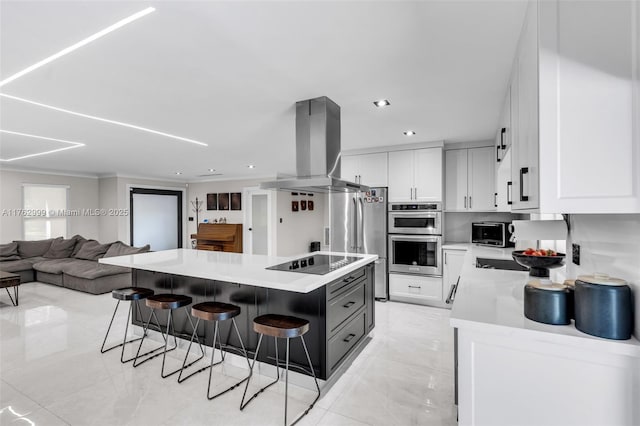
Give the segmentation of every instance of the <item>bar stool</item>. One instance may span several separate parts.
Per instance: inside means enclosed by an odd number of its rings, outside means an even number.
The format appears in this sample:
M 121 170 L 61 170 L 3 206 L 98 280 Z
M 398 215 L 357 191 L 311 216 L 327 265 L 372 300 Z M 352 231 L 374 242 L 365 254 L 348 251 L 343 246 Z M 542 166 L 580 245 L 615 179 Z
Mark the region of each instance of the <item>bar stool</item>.
M 248 379 L 245 388 L 240 408 L 242 410 L 255 398 L 266 389 L 276 383 L 280 380 L 278 348 L 277 350 L 278 338 L 286 338 L 285 388 L 285 406 L 284 425 L 287 426 L 288 375 L 289 367 L 289 351 L 291 338 L 300 337 L 307 359 L 311 373 L 314 379 L 317 390 L 317 396 L 311 404 L 290 426 L 293 426 L 313 408 L 320 396 L 320 389 L 303 336 L 309 329 L 309 321 L 299 318 L 274 314 L 268 314 L 257 317 L 253 320 L 254 327 L 254 331 L 260 334 L 255 354 Z M 277 378 L 254 394 L 246 403 L 244 401 L 259 351 L 262 340 L 264 335 L 273 336 L 275 340 Z
M 207 392 L 207 399 L 212 400 L 223 394 L 224 394 L 239 386 L 250 377 L 250 375 L 226 389 L 212 396 L 210 392 L 213 369 L 213 366 L 220 364 L 225 360 L 225 355 L 222 345 L 219 328 L 219 322 L 228 320 L 230 319 L 240 342 L 241 348 L 250 369 L 251 367 L 248 356 L 236 323 L 235 317 L 239 315 L 241 311 L 240 307 L 232 304 L 217 302 L 204 302 L 192 306 L 191 313 L 197 320 L 186 355 L 183 362 L 183 366 L 178 378 L 178 382 L 180 383 L 196 374 L 209 369 L 210 371 Z M 186 364 L 192 343 L 196 335 L 196 331 L 201 320 L 210 321 L 214 321 L 214 334 L 212 348 L 211 360 L 209 366 L 201 368 L 182 378 L 184 370 L 188 367 Z M 214 364 L 214 358 L 217 338 L 221 355 L 221 360 Z
M 186 307 L 192 303 L 192 298 L 188 296 L 177 294 L 160 294 L 147 297 L 146 302 L 146 306 L 152 309 L 145 326 L 143 338 L 140 342 L 136 356 L 132 365 L 136 367 L 158 356 L 163 355 L 161 374 L 161 378 L 165 378 L 181 371 L 181 367 L 171 372 L 165 373 L 165 366 L 166 354 L 176 349 L 178 345 L 173 320 L 173 311 L 182 307 L 184 310 L 194 331 L 196 330 Z M 151 321 L 152 317 L 155 318 L 155 322 L 159 329 L 165 342 L 163 352 L 148 357 L 139 362 L 137 359 L 145 355 L 139 355 L 147 331 Z M 163 332 L 156 314 L 156 309 L 165 310 L 169 310 L 166 328 L 166 334 Z M 169 333 L 173 330 L 174 346 L 168 350 Z M 202 355 L 197 359 L 188 365 L 187 367 L 195 363 L 204 357 L 204 351 L 198 339 L 198 342 Z
M 112 291 L 112 297 L 118 301 L 115 308 L 101 348 L 101 353 L 105 353 L 118 347 L 122 347 L 121 355 L 120 359 L 122 363 L 130 362 L 136 358 L 134 356 L 124 361 L 124 352 L 126 344 L 135 342 L 142 339 L 141 337 L 127 341 L 128 326 L 131 320 L 134 302 L 139 310 L 140 308 L 140 301 L 154 294 L 154 291 L 150 289 L 139 287 L 127 287 L 125 288 L 117 289 Z M 121 343 L 105 349 L 106 342 L 121 301 L 130 301 L 130 305 L 122 344 Z M 145 356 L 162 348 L 163 347 L 159 347 L 142 355 Z

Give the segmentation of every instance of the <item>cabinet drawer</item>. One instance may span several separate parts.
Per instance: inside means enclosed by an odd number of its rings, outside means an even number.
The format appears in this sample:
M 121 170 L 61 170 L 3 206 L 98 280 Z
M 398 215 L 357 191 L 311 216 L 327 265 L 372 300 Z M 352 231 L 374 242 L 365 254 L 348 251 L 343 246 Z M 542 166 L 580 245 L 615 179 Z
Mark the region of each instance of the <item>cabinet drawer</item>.
M 394 295 L 424 299 L 442 301 L 442 277 L 417 276 L 413 275 L 389 274 L 389 289 L 390 295 Z
M 337 332 L 335 336 L 328 340 L 328 358 L 329 370 L 333 371 L 342 360 L 348 353 L 360 340 L 365 335 L 366 325 L 366 318 L 365 311 L 363 311 L 355 317 L 344 327 Z
M 345 287 L 353 283 L 357 280 L 365 276 L 366 270 L 365 266 L 355 271 L 332 282 L 327 285 L 328 298 L 334 297 L 336 294 L 338 292 Z
M 332 333 L 349 317 L 365 305 L 365 283 L 361 282 L 352 288 L 346 290 L 344 294 L 340 295 L 329 302 L 327 310 L 328 326 L 329 332 Z

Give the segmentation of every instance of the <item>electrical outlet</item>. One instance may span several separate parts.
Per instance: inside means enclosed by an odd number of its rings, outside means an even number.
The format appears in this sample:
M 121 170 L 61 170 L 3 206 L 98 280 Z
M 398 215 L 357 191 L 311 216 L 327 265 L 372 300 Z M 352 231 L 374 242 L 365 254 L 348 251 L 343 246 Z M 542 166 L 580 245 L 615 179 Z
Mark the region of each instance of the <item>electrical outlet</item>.
M 577 265 L 580 265 L 580 245 L 578 244 L 572 244 L 572 262 Z

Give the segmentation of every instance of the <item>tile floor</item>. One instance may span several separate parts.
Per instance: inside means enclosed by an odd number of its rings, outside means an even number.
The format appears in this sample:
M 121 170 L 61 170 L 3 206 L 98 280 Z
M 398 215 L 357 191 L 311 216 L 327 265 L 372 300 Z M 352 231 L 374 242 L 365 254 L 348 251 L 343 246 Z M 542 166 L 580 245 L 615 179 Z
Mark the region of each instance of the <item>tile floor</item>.
M 243 386 L 213 401 L 208 401 L 205 396 L 208 373 L 200 374 L 179 385 L 174 376 L 165 380 L 159 377 L 160 361 L 156 359 L 135 369 L 120 363 L 118 349 L 101 355 L 99 350 L 115 301 L 110 294 L 95 296 L 40 283 L 29 283 L 20 287 L 20 307 L 13 307 L 5 293 L 0 295 L 0 424 L 5 425 L 223 425 L 282 425 L 283 384 L 269 388 L 240 413 L 238 408 Z M 453 401 L 453 333 L 448 324 L 449 311 L 440 309 L 389 302 L 376 304 L 376 327 L 372 338 L 342 376 L 326 390 L 315 407 L 299 424 L 305 425 L 456 425 Z M 310 390 L 290 385 L 290 420 L 303 410 L 314 395 Z M 214 380 L 220 387 L 247 372 L 233 364 L 215 369 Z M 177 366 L 185 352 L 178 350 L 172 353 L 171 366 Z M 250 388 L 256 390 L 260 381 L 266 383 L 269 377 L 259 376 Z M 126 321 L 126 309 L 121 309 L 120 322 Z

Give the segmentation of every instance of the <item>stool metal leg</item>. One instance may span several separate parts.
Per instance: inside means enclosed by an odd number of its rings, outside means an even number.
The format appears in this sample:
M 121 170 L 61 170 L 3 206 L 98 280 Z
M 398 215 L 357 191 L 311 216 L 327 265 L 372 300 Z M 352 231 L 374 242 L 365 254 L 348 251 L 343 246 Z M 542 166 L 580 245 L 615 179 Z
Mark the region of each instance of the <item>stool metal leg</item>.
M 287 407 L 288 397 L 288 385 L 289 363 L 290 342 L 290 338 L 286 338 L 286 342 L 285 375 L 285 392 L 284 421 L 284 425 L 286 426 L 287 424 L 287 411 L 288 405 Z
M 292 426 L 299 422 L 304 416 L 308 414 L 320 397 L 321 392 L 310 357 L 302 334 L 300 337 L 306 356 L 312 375 L 314 379 L 317 390 L 317 396 L 303 414 L 298 417 L 291 425 Z M 286 407 L 285 409 L 285 426 L 286 424 Z M 286 395 L 286 390 L 285 393 Z
M 136 367 L 152 359 L 165 353 L 166 352 L 161 352 L 143 359 L 138 363 L 138 358 L 142 358 L 155 352 L 162 349 L 166 349 L 167 344 L 168 340 L 168 328 L 167 331 L 167 336 L 163 333 L 156 314 L 155 313 L 155 309 L 152 309 L 148 319 L 143 329 L 143 336 L 141 340 L 135 357 L 134 358 L 133 366 Z M 160 346 L 157 348 L 140 355 L 140 351 L 146 337 L 147 333 L 152 317 L 155 317 L 155 322 L 159 329 L 164 340 L 165 340 L 165 344 Z M 174 350 L 178 346 L 176 341 L 176 346 L 168 351 Z
M 210 393 L 212 374 L 213 369 L 211 367 L 209 378 L 209 382 L 207 392 L 207 397 L 210 401 L 234 389 L 239 386 L 250 378 L 251 373 L 245 378 L 226 389 L 212 396 Z M 234 318 L 231 318 L 232 324 L 238 337 L 244 354 L 248 364 L 250 367 L 248 356 Z M 220 350 L 223 357 L 219 363 L 224 361 L 224 353 L 222 350 L 222 344 L 220 340 Z M 210 367 L 218 364 L 213 364 L 213 352 L 211 360 L 212 363 Z M 217 320 L 216 322 L 216 327 L 219 327 Z M 218 330 L 218 338 L 220 338 L 219 329 Z M 215 351 L 215 340 L 214 342 L 214 353 Z
M 204 351 L 201 343 L 199 337 L 197 337 L 197 329 L 200 322 L 200 318 L 198 318 L 194 327 L 190 342 L 178 377 L 178 383 L 181 383 L 192 376 L 196 374 L 205 370 L 211 367 L 204 367 L 184 377 L 182 376 L 185 369 L 192 365 L 204 357 Z M 197 339 L 199 344 L 202 351 L 202 356 L 188 365 L 186 364 L 192 343 L 194 339 Z M 213 348 L 215 351 L 215 333 L 214 336 L 214 344 Z M 212 355 L 212 362 L 213 360 L 213 353 Z
M 116 348 L 122 347 L 121 356 L 120 358 L 122 363 L 130 362 L 134 357 L 124 360 L 124 350 L 126 344 L 131 343 L 138 341 L 142 339 L 142 337 L 132 339 L 127 341 L 128 326 L 131 319 L 133 307 L 133 301 L 131 301 L 128 313 L 123 341 L 122 343 L 113 346 L 105 349 L 106 342 L 120 304 L 121 300 L 118 300 L 115 308 L 107 331 L 105 335 L 101 349 L 101 353 L 104 353 Z M 140 301 L 135 300 L 136 304 Z
M 262 332 L 260 335 L 253 362 L 250 369 L 250 373 L 248 377 L 243 396 L 241 403 L 240 410 L 242 410 L 254 399 L 261 393 L 268 388 L 277 383 L 280 379 L 280 372 L 278 350 L 277 341 L 277 337 L 274 337 L 275 341 L 276 363 L 277 374 L 277 378 L 272 382 L 268 384 L 257 392 L 244 404 L 244 401 L 252 375 L 253 375 L 253 370 L 257 358 L 263 335 Z

